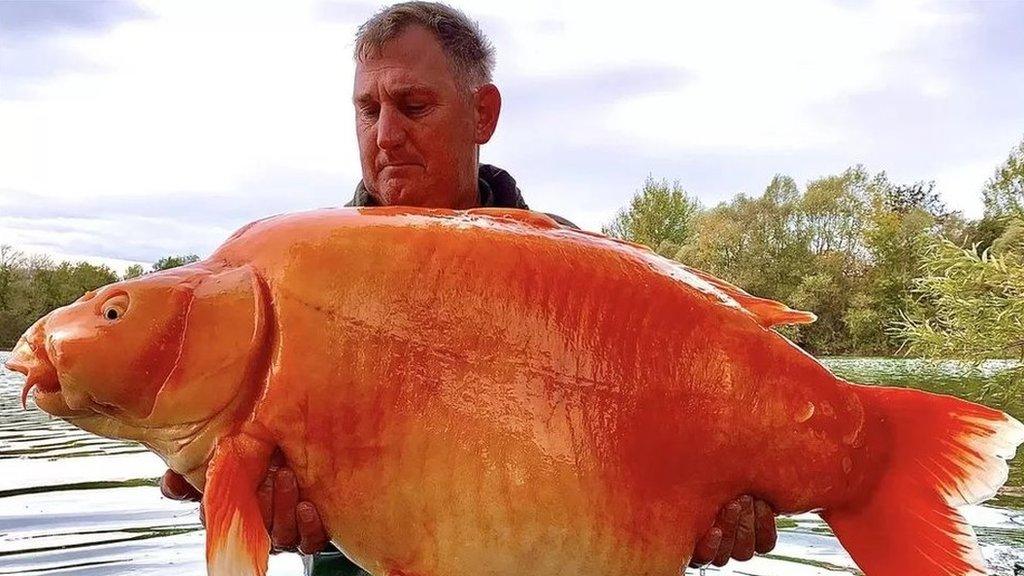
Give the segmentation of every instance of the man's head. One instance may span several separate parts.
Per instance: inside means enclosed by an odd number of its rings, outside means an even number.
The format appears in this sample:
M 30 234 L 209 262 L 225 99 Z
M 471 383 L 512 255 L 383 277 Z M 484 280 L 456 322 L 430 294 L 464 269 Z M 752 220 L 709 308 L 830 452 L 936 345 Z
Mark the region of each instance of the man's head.
M 477 173 L 479 146 L 489 140 L 496 126 L 501 104 L 500 94 L 490 80 L 494 62 L 493 49 L 475 24 L 462 13 L 445 5 L 425 2 L 407 2 L 384 9 L 361 26 L 356 36 L 355 57 L 357 62 L 353 98 L 364 185 L 381 204 L 460 208 L 474 207 L 478 202 Z

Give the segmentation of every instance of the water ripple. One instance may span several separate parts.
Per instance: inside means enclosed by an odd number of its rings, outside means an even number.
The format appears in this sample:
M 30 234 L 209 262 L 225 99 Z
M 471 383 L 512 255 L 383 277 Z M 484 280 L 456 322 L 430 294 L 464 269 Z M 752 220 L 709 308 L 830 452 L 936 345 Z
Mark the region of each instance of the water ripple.
M 70 576 L 107 576 L 113 574 L 164 576 L 204 573 L 204 536 L 195 505 L 163 499 L 155 487 L 164 463 L 134 443 L 98 438 L 36 410 L 22 410 L 19 399 L 23 377 L 0 368 L 0 575 L 35 574 Z M 774 553 L 743 563 L 733 562 L 724 569 L 708 569 L 709 574 L 813 576 L 860 574 L 822 520 L 810 514 L 780 520 L 780 539 Z M 1024 566 L 1024 497 L 1012 490 L 986 506 L 968 507 L 966 517 L 975 527 L 995 575 L 1013 576 L 1016 562 Z M 867 382 L 927 386 L 962 386 L 961 380 L 927 372 L 932 369 L 909 361 L 868 359 L 834 359 L 833 368 L 852 379 Z M 280 576 L 301 574 L 301 567 L 296 555 L 282 554 L 271 558 L 270 574 Z M 1014 483 L 1019 487 L 1021 474 L 1015 469 Z

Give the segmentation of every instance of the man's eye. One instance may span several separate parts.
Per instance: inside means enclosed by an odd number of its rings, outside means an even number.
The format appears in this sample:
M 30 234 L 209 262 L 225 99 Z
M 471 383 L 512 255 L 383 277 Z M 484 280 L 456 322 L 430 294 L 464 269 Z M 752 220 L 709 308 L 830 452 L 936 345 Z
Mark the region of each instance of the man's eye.
M 373 106 L 367 106 L 359 108 L 360 115 L 366 118 L 376 118 L 379 114 L 379 107 Z
M 428 109 L 428 105 L 424 104 L 409 104 L 404 107 L 404 110 L 407 116 L 418 116 L 424 114 Z

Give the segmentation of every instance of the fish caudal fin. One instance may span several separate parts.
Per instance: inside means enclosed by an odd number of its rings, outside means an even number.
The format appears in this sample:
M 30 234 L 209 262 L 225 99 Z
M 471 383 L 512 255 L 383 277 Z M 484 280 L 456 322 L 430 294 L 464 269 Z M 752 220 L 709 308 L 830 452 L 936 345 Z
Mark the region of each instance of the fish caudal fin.
M 1018 445 L 1024 442 L 1024 425 L 1001 412 L 955 398 L 917 391 L 887 388 L 858 387 L 865 405 L 880 414 L 880 426 L 885 429 L 886 462 L 880 479 L 873 483 L 868 493 L 859 495 L 842 508 L 825 510 L 821 515 L 866 576 L 983 576 L 988 573 L 972 528 L 956 510 L 956 506 L 978 503 L 993 496 L 1008 477 L 1007 460 L 1012 458 Z
M 254 450 L 255 443 L 239 437 L 233 437 L 220 441 L 208 469 L 203 499 L 207 534 L 206 544 L 207 572 L 209 576 L 262 576 L 266 574 L 271 542 L 260 512 L 257 495 L 257 487 L 265 472 L 266 460 L 259 449 Z

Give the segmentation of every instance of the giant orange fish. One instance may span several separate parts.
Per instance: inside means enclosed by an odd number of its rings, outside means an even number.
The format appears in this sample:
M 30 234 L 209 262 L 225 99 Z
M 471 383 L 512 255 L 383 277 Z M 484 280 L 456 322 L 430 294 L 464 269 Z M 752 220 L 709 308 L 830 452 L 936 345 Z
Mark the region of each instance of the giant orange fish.
M 380 576 L 533 575 L 677 576 L 687 564 L 698 536 L 709 529 L 720 506 L 741 494 L 757 495 L 783 514 L 817 510 L 867 576 L 983 575 L 986 570 L 971 528 L 953 507 L 990 497 L 1007 477 L 1007 460 L 1024 438 L 1024 425 L 1002 413 L 958 399 L 910 390 L 859 386 L 841 380 L 770 327 L 814 319 L 632 245 L 569 229 L 532 212 L 489 209 L 454 211 L 384 208 L 318 211 L 273 217 L 247 225 L 203 262 L 106 286 L 39 320 L 20 341 L 7 367 L 25 373 L 38 407 L 97 434 L 141 441 L 204 493 L 209 574 L 264 574 L 270 545 L 257 504 L 257 490 L 273 452 L 280 449 L 306 497 L 317 506 L 332 541 L 357 564 Z

